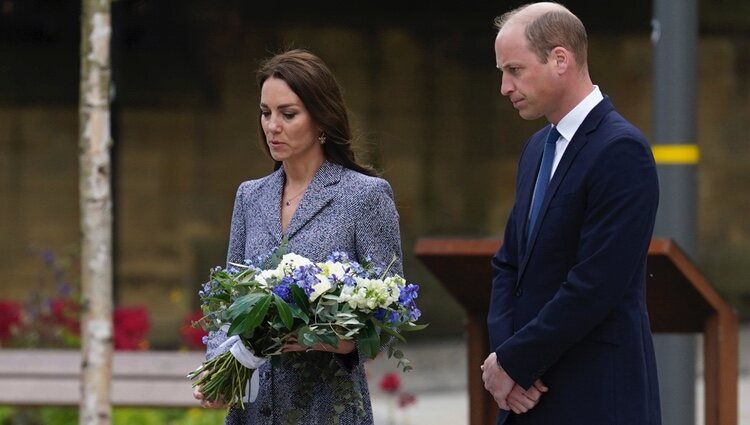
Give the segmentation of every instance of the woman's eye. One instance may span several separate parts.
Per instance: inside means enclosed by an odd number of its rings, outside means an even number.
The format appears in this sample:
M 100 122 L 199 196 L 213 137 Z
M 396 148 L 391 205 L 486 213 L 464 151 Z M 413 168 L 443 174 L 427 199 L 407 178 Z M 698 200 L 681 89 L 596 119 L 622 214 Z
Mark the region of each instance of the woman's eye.
M 261 116 L 265 117 L 265 118 L 269 117 L 271 113 L 269 112 L 271 111 L 267 111 L 261 110 L 260 112 Z
M 290 112 L 286 112 L 282 114 L 286 119 L 290 120 L 294 118 L 296 115 L 296 113 Z

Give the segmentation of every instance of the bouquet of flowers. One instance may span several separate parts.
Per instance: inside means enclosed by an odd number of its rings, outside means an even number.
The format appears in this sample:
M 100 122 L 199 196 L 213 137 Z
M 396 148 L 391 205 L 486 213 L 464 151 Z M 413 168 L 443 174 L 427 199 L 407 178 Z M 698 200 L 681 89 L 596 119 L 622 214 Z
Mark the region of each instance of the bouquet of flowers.
M 286 252 L 286 243 L 282 244 L 272 255 L 255 263 L 246 260 L 244 264 L 230 263 L 227 268 L 218 267 L 211 270 L 210 279 L 199 292 L 204 316 L 197 322 L 207 331 L 225 331 L 230 338 L 223 344 L 231 349 L 203 363 L 187 376 L 194 381 L 193 386 L 200 385 L 206 400 L 222 400 L 231 406 L 244 406 L 244 400 L 253 401 L 257 393 L 257 376 L 252 372 L 269 359 L 277 362 L 286 344 L 295 343 L 307 348 L 319 343 L 335 346 L 341 341 L 354 341 L 361 354 L 374 359 L 382 349 L 386 349 L 389 357 L 395 357 L 404 372 L 412 368 L 401 351 L 394 348 L 395 341 L 405 342 L 402 332 L 423 329 L 427 325 L 415 324 L 421 313 L 415 303 L 420 287 L 389 271 L 395 259 L 385 267 L 368 262 L 358 263 L 341 252 L 334 252 L 323 262 L 316 263 L 300 255 Z

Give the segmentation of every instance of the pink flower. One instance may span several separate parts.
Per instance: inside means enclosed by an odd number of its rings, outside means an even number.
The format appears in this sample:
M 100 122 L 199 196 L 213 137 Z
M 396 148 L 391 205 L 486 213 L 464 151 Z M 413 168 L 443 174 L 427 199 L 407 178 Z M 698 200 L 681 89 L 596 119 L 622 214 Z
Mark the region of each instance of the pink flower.
M 148 343 L 145 337 L 150 328 L 148 313 L 144 307 L 136 307 L 134 308 L 117 308 L 114 312 L 114 345 L 116 350 L 143 350 L 148 349 Z
M 0 342 L 8 341 L 12 336 L 14 327 L 16 327 L 20 324 L 21 318 L 21 308 L 19 304 L 11 301 L 0 301 Z
M 203 317 L 203 313 L 200 310 L 187 316 L 183 324 L 180 329 L 180 333 L 184 342 L 188 348 L 197 350 L 205 348 L 204 342 L 204 338 L 209 333 L 199 326 L 195 327 L 191 324 L 198 321 Z
M 77 301 L 67 298 L 56 298 L 50 301 L 50 316 L 48 319 L 54 324 L 60 326 L 73 335 L 80 335 L 80 316 L 81 306 Z
M 401 383 L 398 374 L 394 372 L 389 372 L 384 375 L 381 380 L 379 385 L 381 390 L 388 393 L 395 394 L 400 388 Z
M 415 395 L 411 393 L 404 392 L 399 395 L 398 400 L 398 404 L 399 408 L 405 408 L 410 406 L 414 404 L 416 404 L 416 400 L 417 400 Z

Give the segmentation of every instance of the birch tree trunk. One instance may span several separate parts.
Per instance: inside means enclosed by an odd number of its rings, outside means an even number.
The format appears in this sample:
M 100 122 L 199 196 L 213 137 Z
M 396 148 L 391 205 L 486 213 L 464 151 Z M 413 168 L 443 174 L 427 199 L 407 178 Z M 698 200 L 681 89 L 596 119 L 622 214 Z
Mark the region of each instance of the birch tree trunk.
M 111 32 L 109 0 L 82 0 L 81 31 L 81 69 L 79 115 L 80 181 L 81 239 L 82 318 L 81 325 L 82 349 L 81 399 L 79 421 L 81 425 L 110 425 L 111 419 L 112 333 L 112 210 L 110 149 L 112 145 L 110 126 L 110 40 Z

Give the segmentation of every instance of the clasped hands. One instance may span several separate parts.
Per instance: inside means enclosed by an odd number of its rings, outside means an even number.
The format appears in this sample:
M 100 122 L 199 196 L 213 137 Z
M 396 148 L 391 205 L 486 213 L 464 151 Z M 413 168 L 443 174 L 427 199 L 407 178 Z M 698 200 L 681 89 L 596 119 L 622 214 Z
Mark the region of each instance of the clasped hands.
M 512 411 L 517 414 L 526 413 L 537 405 L 543 393 L 547 392 L 548 389 L 541 380 L 535 381 L 531 387 L 527 390 L 519 385 L 502 369 L 498 363 L 496 353 L 492 352 L 486 359 L 481 367 L 482 371 L 482 377 L 484 384 L 486 390 L 490 392 L 497 403 L 500 409 Z

